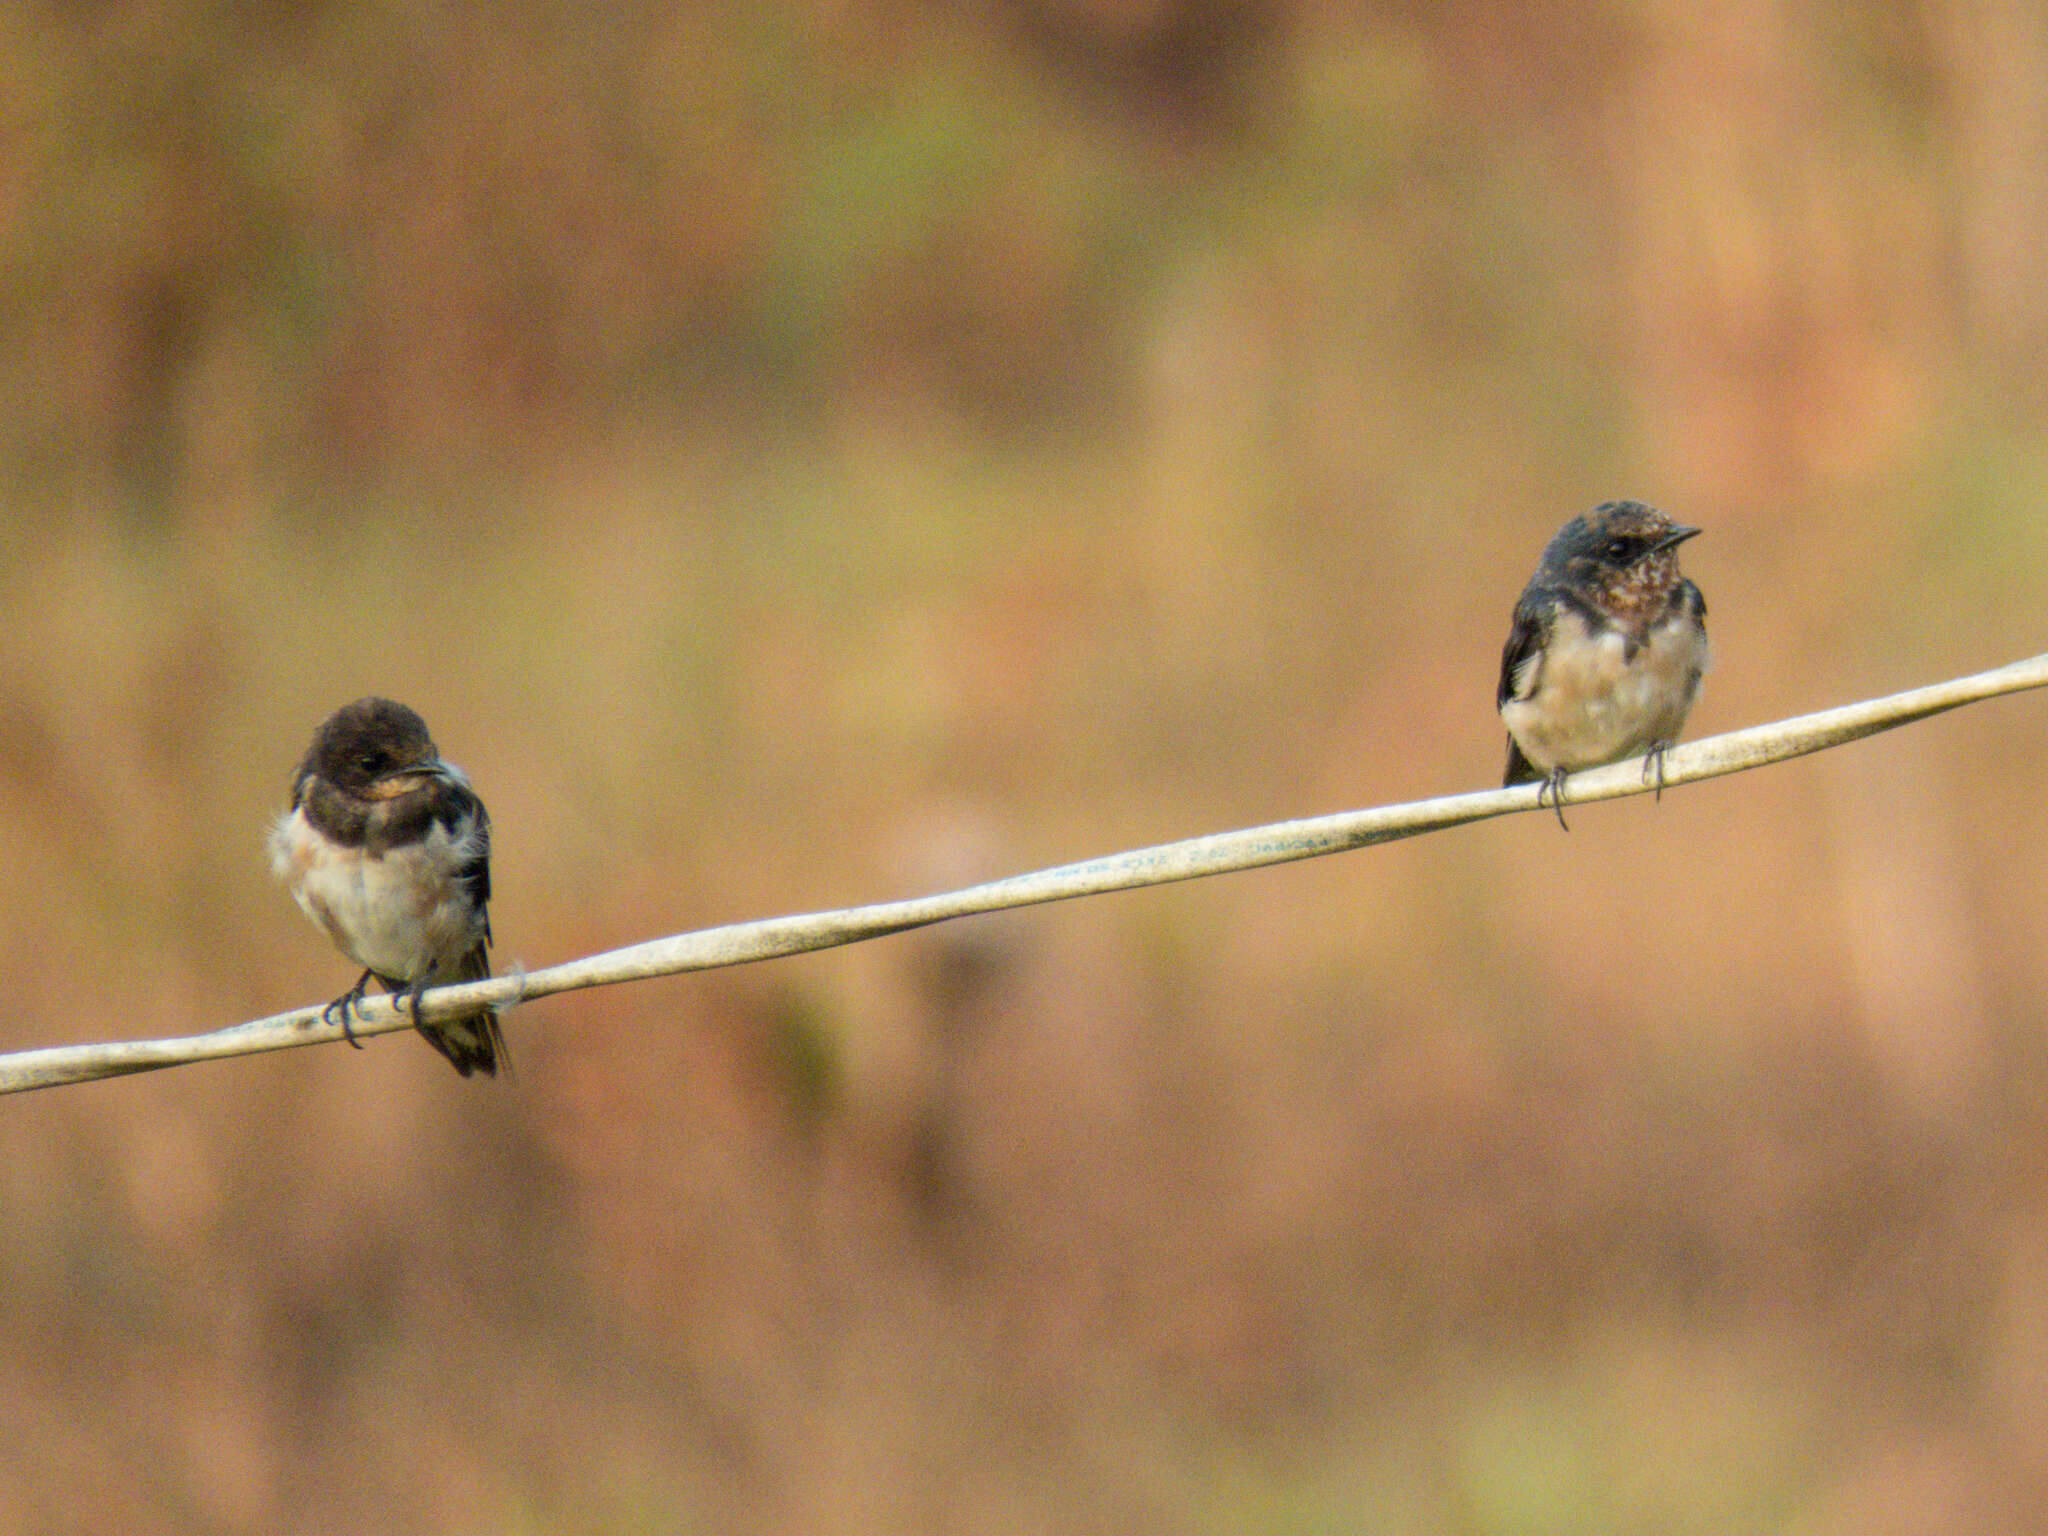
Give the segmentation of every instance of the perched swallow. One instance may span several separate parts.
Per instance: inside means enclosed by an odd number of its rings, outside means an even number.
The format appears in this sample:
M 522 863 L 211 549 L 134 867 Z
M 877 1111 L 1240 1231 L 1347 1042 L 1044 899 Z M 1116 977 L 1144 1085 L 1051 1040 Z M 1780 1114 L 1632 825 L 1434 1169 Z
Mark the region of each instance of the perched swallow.
M 494 1075 L 505 1048 L 495 1009 L 428 1023 L 419 1022 L 419 996 L 427 987 L 488 977 L 489 817 L 463 772 L 441 758 L 420 715 L 400 703 L 367 697 L 337 710 L 320 725 L 294 777 L 289 811 L 277 820 L 268 839 L 273 869 L 308 916 L 364 972 L 352 988 L 323 1010 L 323 1018 L 338 1017 L 351 1044 L 350 1018 L 373 978 L 411 1007 L 418 1031 L 463 1074 Z
M 1679 569 L 1676 547 L 1702 530 L 1678 524 L 1639 501 L 1608 502 L 1566 523 L 1549 545 L 1514 610 L 1512 628 L 1503 652 L 1496 704 L 1509 732 L 1506 785 L 1542 780 L 1562 826 L 1563 784 L 1568 773 L 1646 753 L 1645 779 L 1654 771 L 1661 794 L 1664 752 L 1674 743 L 1696 699 L 1709 659 L 1703 594 Z

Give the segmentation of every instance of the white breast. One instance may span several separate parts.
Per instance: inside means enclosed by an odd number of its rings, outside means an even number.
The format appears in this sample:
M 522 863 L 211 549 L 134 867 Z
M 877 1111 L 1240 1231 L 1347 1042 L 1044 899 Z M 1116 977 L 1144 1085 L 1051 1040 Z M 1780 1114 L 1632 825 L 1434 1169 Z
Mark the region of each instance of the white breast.
M 301 908 L 355 962 L 381 976 L 407 982 L 430 982 L 453 971 L 483 938 L 487 918 L 456 874 L 477 854 L 475 826 L 462 825 L 452 834 L 436 822 L 425 839 L 372 858 L 359 848 L 338 847 L 309 826 L 301 809 L 279 818 L 269 840 L 273 871 L 288 885 Z
M 1676 739 L 1695 700 L 1708 657 L 1705 635 L 1677 609 L 1652 629 L 1630 657 L 1626 636 L 1612 628 L 1592 633 L 1579 613 L 1568 609 L 1559 613 L 1532 689 L 1502 706 L 1501 715 L 1529 761 L 1539 769 L 1572 771 L 1617 761 Z

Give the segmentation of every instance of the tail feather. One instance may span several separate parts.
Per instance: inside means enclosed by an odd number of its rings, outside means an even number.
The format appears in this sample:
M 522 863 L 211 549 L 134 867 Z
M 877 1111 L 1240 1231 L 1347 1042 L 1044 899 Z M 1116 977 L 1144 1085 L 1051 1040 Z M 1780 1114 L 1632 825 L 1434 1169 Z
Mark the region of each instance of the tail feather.
M 474 1013 L 420 1024 L 417 1031 L 466 1078 L 476 1072 L 494 1078 L 501 1060 L 509 1072 L 510 1066 L 496 1008 L 486 1008 Z M 441 983 L 450 984 L 485 979 L 490 973 L 486 949 L 479 943 L 453 975 L 440 978 Z
M 476 1014 L 421 1024 L 418 1028 L 420 1034 L 453 1065 L 460 1075 L 467 1077 L 477 1071 L 488 1077 L 495 1077 L 501 1059 L 510 1068 L 496 1009 L 485 1009 Z
M 1533 765 L 1523 753 L 1517 740 L 1510 734 L 1508 738 L 1504 786 L 1508 786 L 1541 780 L 1547 777 L 1544 772 Z

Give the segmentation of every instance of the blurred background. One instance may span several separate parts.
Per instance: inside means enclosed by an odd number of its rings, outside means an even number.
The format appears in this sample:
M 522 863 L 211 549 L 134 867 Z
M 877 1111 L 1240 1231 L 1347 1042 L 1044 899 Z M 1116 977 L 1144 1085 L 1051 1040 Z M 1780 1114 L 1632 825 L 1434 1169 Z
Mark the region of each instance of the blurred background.
M 1703 735 L 1992 665 L 2047 648 L 2048 19 L 2024 4 L 1313 5 L 1283 0 L 984 0 L 962 5 L 94 1 L 0 15 L 0 668 L 0 1049 L 201 1031 L 335 996 L 353 975 L 269 878 L 261 841 L 315 722 L 369 691 L 413 703 L 495 812 L 498 962 L 534 966 L 697 926 L 902 896 L 1199 832 L 1497 784 L 1496 668 L 1511 603 L 1555 527 L 1599 500 L 1635 495 L 1709 531 L 1686 550 L 1718 651 L 1693 731 Z M 1613 1533 L 2031 1532 L 2048 1487 L 2048 949 L 2039 699 L 2017 698 L 1678 794 L 1500 822 L 1309 864 L 981 920 L 799 960 L 549 999 L 511 1015 L 512 1082 L 463 1082 L 411 1035 L 173 1071 L 0 1102 L 0 1527 L 50 1532 Z

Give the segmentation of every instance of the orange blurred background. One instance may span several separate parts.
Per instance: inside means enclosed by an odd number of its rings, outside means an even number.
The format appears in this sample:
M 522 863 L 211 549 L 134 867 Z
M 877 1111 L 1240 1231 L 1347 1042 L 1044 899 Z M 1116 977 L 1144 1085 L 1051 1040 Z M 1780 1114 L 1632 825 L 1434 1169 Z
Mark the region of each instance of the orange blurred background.
M 2048 23 L 2024 5 L 1324 6 L 1269 0 L 991 0 L 963 7 L 104 3 L 0 18 L 0 471 L 8 536 L 0 558 L 0 1049 L 200 1031 L 332 997 L 353 975 L 268 878 L 261 837 L 316 720 L 367 691 L 413 703 L 495 813 L 498 962 L 534 966 L 702 925 L 913 894 L 1133 845 L 1498 782 L 1494 675 L 1513 597 L 1565 516 L 1627 494 L 1709 530 L 1687 549 L 1717 648 L 1695 735 L 1938 679 L 2043 650 L 2048 478 Z M 409 1035 L 181 1070 L 0 1101 L 0 1528 L 43 1531 L 1638 1533 L 2030 1532 L 2048 1488 L 2048 928 L 2038 699 L 2017 698 L 1667 797 L 1487 825 L 1310 864 L 975 921 L 794 961 L 555 998 L 510 1016 L 511 1083 L 462 1082 Z

